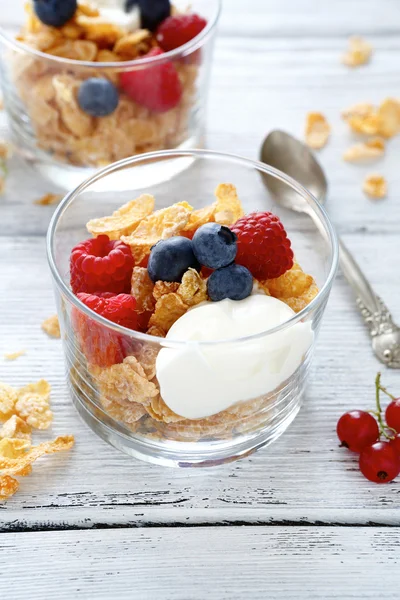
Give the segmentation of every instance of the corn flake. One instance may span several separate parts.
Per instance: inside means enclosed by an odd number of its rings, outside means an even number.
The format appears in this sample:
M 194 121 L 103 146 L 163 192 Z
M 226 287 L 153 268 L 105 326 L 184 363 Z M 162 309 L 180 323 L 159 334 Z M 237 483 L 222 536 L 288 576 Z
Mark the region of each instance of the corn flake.
M 125 60 L 129 59 L 134 59 L 148 53 L 153 45 L 151 32 L 145 29 L 140 29 L 120 38 L 116 43 L 113 49 L 113 52 L 124 57 Z
M 52 424 L 53 415 L 49 406 L 50 394 L 51 388 L 47 381 L 42 379 L 36 383 L 29 384 L 18 390 L 18 399 L 15 405 L 15 410 L 18 415 L 25 420 L 27 424 L 36 429 L 46 429 Z
M 378 116 L 381 121 L 380 130 L 380 134 L 388 138 L 392 137 L 400 132 L 400 102 L 392 98 L 388 98 L 382 102 L 378 109 Z
M 310 287 L 297 297 L 287 298 L 282 298 L 282 301 L 285 303 L 297 313 L 304 309 L 317 295 L 319 291 L 317 286 L 314 280 Z
M 55 92 L 55 101 L 60 111 L 63 123 L 70 132 L 78 138 L 83 138 L 91 135 L 94 125 L 94 121 L 92 117 L 82 111 L 78 103 L 76 96 L 80 83 L 79 81 L 68 75 L 55 75 L 53 78 L 53 84 Z
M 184 303 L 180 296 L 176 293 L 170 293 L 163 296 L 157 300 L 155 311 L 151 317 L 149 323 L 150 327 L 155 326 L 165 333 L 167 333 L 171 327 L 182 315 L 186 313 L 188 309 L 188 305 Z
M 378 174 L 369 174 L 365 179 L 363 185 L 363 192 L 368 196 L 373 199 L 381 199 L 386 197 L 387 193 L 387 183 L 385 179 L 382 175 Z
M 129 356 L 124 359 L 123 363 L 113 365 L 105 369 L 97 369 L 91 368 L 91 373 L 95 380 L 98 386 L 102 400 L 104 406 L 104 398 L 108 404 L 115 403 L 122 406 L 126 403 L 130 404 L 135 403 L 145 405 L 149 404 L 152 397 L 153 397 L 159 392 L 153 382 L 148 381 L 146 374 L 142 366 L 134 356 Z
M 188 222 L 183 231 L 190 232 L 194 232 L 201 226 L 207 223 L 215 221 L 215 215 L 217 207 L 217 203 L 212 204 L 197 210 L 192 211 Z
M 113 46 L 119 39 L 125 35 L 125 30 L 115 24 L 108 22 L 101 16 L 94 16 L 78 15 L 76 18 L 76 22 L 84 31 L 86 39 L 95 42 L 100 47 L 106 47 Z
M 150 215 L 154 209 L 154 197 L 148 194 L 144 194 L 139 197 L 123 205 L 110 216 L 94 219 L 88 222 L 86 227 L 91 234 L 95 236 L 103 234 L 107 235 L 112 240 L 117 240 L 123 235 L 130 235 L 144 219 Z
M 182 281 L 177 290 L 177 293 L 185 304 L 190 307 L 205 301 L 208 299 L 207 290 L 207 284 L 206 282 L 195 269 L 190 269 L 182 276 Z
M 305 291 L 309 289 L 313 282 L 312 276 L 304 273 L 299 264 L 295 262 L 292 268 L 279 277 L 274 279 L 268 279 L 265 283 L 269 291 L 272 296 L 281 300 L 285 298 L 298 297 L 302 295 Z
M 177 292 L 180 285 L 178 282 L 170 282 L 158 280 L 154 286 L 153 293 L 153 298 L 157 301 L 164 295 Z
M 64 58 L 75 60 L 91 62 L 95 60 L 97 55 L 97 47 L 95 43 L 91 41 L 78 39 L 74 40 L 63 40 L 59 45 L 54 46 L 47 50 L 47 54 Z
M 5 438 L 0 441 L 0 458 L 7 458 L 16 459 L 24 455 L 26 451 L 30 446 L 30 442 L 26 440 L 22 439 Z
M 34 204 L 44 206 L 58 204 L 64 196 L 60 194 L 49 193 L 44 195 L 40 198 L 34 201 Z
M 150 253 L 150 249 L 159 241 L 179 234 L 185 227 L 189 219 L 192 207 L 185 202 L 181 202 L 164 209 L 158 210 L 143 220 L 131 235 L 121 237 L 122 241 L 130 246 L 136 263 L 140 264 L 143 259 Z
M 5 476 L 0 476 L 0 501 L 6 500 L 14 495 L 17 491 L 19 487 L 19 482 L 12 477 L 7 475 Z
M 184 417 L 180 416 L 175 413 L 167 406 L 159 394 L 158 396 L 152 399 L 149 407 L 147 407 L 148 414 L 154 419 L 161 422 L 168 423 L 174 423 L 179 422 L 184 420 Z
M 0 439 L 7 438 L 22 439 L 30 441 L 31 437 L 31 427 L 22 419 L 18 416 L 14 414 L 4 423 L 0 429 Z
M 0 419 L 7 418 L 9 414 L 13 411 L 18 398 L 16 390 L 7 384 L 0 382 Z
M 41 326 L 44 332 L 49 336 L 55 338 L 60 338 L 61 334 L 59 320 L 57 315 L 53 315 L 43 321 Z
M 141 267 L 134 267 L 132 275 L 131 286 L 131 294 L 136 300 L 137 310 L 140 314 L 147 311 L 152 312 L 155 306 L 155 300 L 153 296 L 154 284 L 149 277 L 147 268 Z
M 380 133 L 382 125 L 382 119 L 372 104 L 368 103 L 359 103 L 342 112 L 342 117 L 348 124 L 355 133 L 367 135 L 377 135 Z
M 357 36 L 354 36 L 349 39 L 349 47 L 345 54 L 344 54 L 342 58 L 342 62 L 346 65 L 352 67 L 356 67 L 368 63 L 371 57 L 373 48 L 368 42 L 361 37 Z
M 26 350 L 23 349 L 21 350 L 10 353 L 8 353 L 4 354 L 4 356 L 5 360 L 9 361 L 13 361 L 26 354 Z
M 383 156 L 385 152 L 385 143 L 383 139 L 378 137 L 376 137 L 361 143 L 355 144 L 346 150 L 343 155 L 343 160 L 350 162 L 356 162 L 366 160 L 372 160 L 377 159 Z
M 231 184 L 221 184 L 216 187 L 215 194 L 216 198 L 214 218 L 215 222 L 228 226 L 233 224 L 244 215 L 244 210 L 238 197 L 236 187 Z
M 32 448 L 16 458 L 11 458 L 0 456 L 0 470 L 3 471 L 3 475 L 14 475 L 23 472 L 26 468 L 43 455 L 50 454 L 70 449 L 74 443 L 74 436 L 61 436 L 52 441 L 44 442 Z
M 330 126 L 322 113 L 314 112 L 307 113 L 305 133 L 306 142 L 309 147 L 315 149 L 322 149 L 326 144 L 330 134 Z

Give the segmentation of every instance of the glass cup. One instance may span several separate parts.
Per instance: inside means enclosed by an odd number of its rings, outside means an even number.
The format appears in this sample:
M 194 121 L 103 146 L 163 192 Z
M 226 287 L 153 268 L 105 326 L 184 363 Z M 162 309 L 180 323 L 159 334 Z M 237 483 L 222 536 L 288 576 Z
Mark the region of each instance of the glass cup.
M 101 438 L 130 455 L 150 462 L 179 467 L 214 465 L 234 460 L 270 443 L 283 433 L 299 411 L 309 372 L 315 341 L 337 268 L 338 252 L 336 235 L 325 211 L 308 191 L 286 175 L 264 164 L 235 156 L 206 150 L 153 152 L 121 161 L 104 169 L 69 193 L 57 209 L 49 228 L 47 241 L 48 257 L 53 278 L 64 347 L 68 381 L 73 401 L 83 419 Z M 291 240 L 296 259 L 305 271 L 315 278 L 319 291 L 311 302 L 282 325 L 255 335 L 234 339 L 223 339 L 211 342 L 175 341 L 130 330 L 113 324 L 89 310 L 72 292 L 69 285 L 69 258 L 72 247 L 89 236 L 84 226 L 90 219 L 111 213 L 122 204 L 143 193 L 154 194 L 157 209 L 185 200 L 197 209 L 212 203 L 214 189 L 221 181 L 235 184 L 246 213 L 259 210 L 271 211 L 280 217 Z M 203 389 L 206 402 L 216 393 L 229 396 L 234 389 L 237 403 L 207 418 L 187 419 L 174 414 L 162 400 L 157 375 L 160 357 L 172 352 L 180 373 L 174 383 L 189 396 Z M 304 205 L 307 214 L 289 211 L 278 204 L 270 194 L 268 180 L 289 188 Z M 198 357 L 194 372 L 180 371 L 180 358 L 189 354 Z M 256 387 L 253 375 L 255 367 L 268 370 L 267 379 Z M 125 182 L 125 187 L 112 194 L 104 192 L 103 181 L 108 180 L 108 190 L 116 181 Z M 99 364 L 99 357 L 110 357 L 110 367 Z M 248 396 L 257 388 L 254 397 Z
M 22 155 L 37 167 L 44 176 L 67 190 L 72 189 L 97 169 L 127 157 L 147 152 L 172 148 L 190 148 L 200 146 L 205 126 L 205 112 L 213 46 L 220 9 L 220 0 L 195 0 L 191 3 L 191 12 L 201 14 L 207 21 L 207 26 L 197 37 L 183 46 L 160 56 L 117 62 L 118 55 L 103 50 L 93 42 L 63 38 L 58 40 L 59 31 L 51 28 L 41 33 L 42 38 L 34 40 L 44 51 L 37 50 L 16 40 L 17 30 L 0 30 L 0 58 L 1 80 L 5 108 L 13 140 Z M 161 66 L 167 63 L 177 71 L 181 86 L 180 101 L 172 108 L 149 108 L 152 102 L 134 101 L 122 88 L 121 82 L 130 74 L 151 80 L 155 98 L 163 83 Z M 77 94 L 82 81 L 92 77 L 105 78 L 113 82 L 119 90 L 119 105 L 112 114 L 102 117 L 92 117 L 81 110 L 77 101 Z M 184 10 L 187 4 L 186 0 L 176 0 L 173 4 L 178 9 Z M 144 55 L 151 47 L 152 39 L 142 41 Z M 21 25 L 25 19 L 21 13 Z M 75 35 L 73 29 L 68 35 Z M 35 29 L 34 20 L 31 29 Z

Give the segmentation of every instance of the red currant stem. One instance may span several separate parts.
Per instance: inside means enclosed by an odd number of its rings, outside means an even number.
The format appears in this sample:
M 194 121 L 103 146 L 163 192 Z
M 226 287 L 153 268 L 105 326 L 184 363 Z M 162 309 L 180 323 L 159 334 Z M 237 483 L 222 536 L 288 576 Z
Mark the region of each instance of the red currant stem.
M 380 400 L 380 391 L 381 387 L 380 384 L 381 374 L 382 373 L 378 372 L 375 380 L 376 396 L 376 411 L 373 411 L 373 413 L 376 417 L 378 421 L 379 425 L 379 429 L 380 435 L 383 435 L 387 439 L 392 439 L 391 436 L 386 433 L 387 426 L 384 422 L 382 416 L 382 410 Z
M 388 392 L 387 388 L 379 384 L 380 390 L 388 396 L 391 400 L 395 401 L 396 399 L 395 395 L 394 397 L 390 392 Z

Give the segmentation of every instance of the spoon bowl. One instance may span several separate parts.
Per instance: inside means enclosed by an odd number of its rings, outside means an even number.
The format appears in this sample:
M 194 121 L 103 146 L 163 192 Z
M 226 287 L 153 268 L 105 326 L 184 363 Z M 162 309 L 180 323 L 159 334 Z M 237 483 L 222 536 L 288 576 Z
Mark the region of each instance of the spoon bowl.
M 400 368 L 400 329 L 393 321 L 388 309 L 381 299 L 376 295 L 366 277 L 353 257 L 339 237 L 340 263 L 343 274 L 355 293 L 357 301 L 357 306 L 372 337 L 372 348 L 377 358 L 386 365 L 392 368 Z M 321 166 L 309 148 L 296 138 L 281 130 L 274 130 L 267 135 L 261 147 L 259 160 L 289 175 L 301 184 L 322 204 L 326 201 L 328 186 L 326 176 Z M 275 201 L 292 211 L 309 213 L 306 203 L 293 191 L 279 181 L 267 175 L 263 175 L 264 181 Z

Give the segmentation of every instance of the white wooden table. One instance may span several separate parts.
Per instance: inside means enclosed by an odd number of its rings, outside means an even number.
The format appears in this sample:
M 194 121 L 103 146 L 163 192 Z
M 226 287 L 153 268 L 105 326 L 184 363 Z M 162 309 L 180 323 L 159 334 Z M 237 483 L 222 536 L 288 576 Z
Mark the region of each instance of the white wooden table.
M 0 354 L 26 347 L 27 355 L 11 363 L 0 360 L 0 379 L 16 386 L 46 376 L 53 386 L 54 434 L 75 433 L 77 444 L 71 453 L 44 460 L 22 483 L 18 494 L 0 509 L 0 597 L 8 600 L 61 598 L 107 599 L 221 599 L 399 598 L 400 482 L 379 486 L 368 483 L 359 473 L 354 457 L 339 449 L 334 430 L 338 416 L 348 408 L 373 406 L 373 381 L 378 367 L 349 289 L 340 274 L 337 278 L 321 333 L 313 375 L 303 410 L 285 435 L 272 446 L 234 464 L 207 470 L 169 470 L 136 462 L 103 443 L 80 421 L 69 399 L 64 378 L 61 342 L 48 339 L 41 331 L 40 322 L 55 311 L 46 259 L 44 236 L 53 208 L 32 205 L 34 200 L 50 188 L 16 158 L 11 167 L 7 194 L 0 199 Z M 400 137 L 391 141 L 386 159 L 372 168 L 347 165 L 339 158 L 351 139 L 340 117 L 340 109 L 359 101 L 379 101 L 389 95 L 400 96 L 400 3 L 396 0 L 226 0 L 217 44 L 210 96 L 207 146 L 256 158 L 263 135 L 276 126 L 301 136 L 306 111 L 321 110 L 328 116 L 334 130 L 329 145 L 319 154 L 330 180 L 329 210 L 345 240 L 400 323 L 400 172 L 399 167 Z M 349 34 L 362 33 L 376 46 L 371 66 L 350 71 L 341 65 L 339 59 Z M 389 198 L 378 203 L 367 200 L 360 191 L 363 174 L 379 168 L 389 181 Z M 400 393 L 400 373 L 384 371 L 384 382 Z M 12 19 L 11 2 L 0 0 L 1 19 Z

